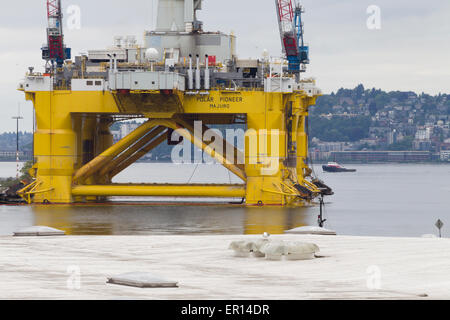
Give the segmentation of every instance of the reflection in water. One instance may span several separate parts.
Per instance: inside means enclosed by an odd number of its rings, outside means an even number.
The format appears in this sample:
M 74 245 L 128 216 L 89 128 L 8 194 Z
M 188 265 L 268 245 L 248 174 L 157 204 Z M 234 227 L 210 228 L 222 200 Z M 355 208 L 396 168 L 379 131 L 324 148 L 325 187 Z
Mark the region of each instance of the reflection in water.
M 435 221 L 440 218 L 445 223 L 450 221 L 450 190 L 450 165 L 420 164 L 384 164 L 382 165 L 351 165 L 358 170 L 354 173 L 321 173 L 320 166 L 315 169 L 322 179 L 335 190 L 335 196 L 327 197 L 324 215 L 327 220 L 325 227 L 336 231 L 341 235 L 356 235 L 417 237 L 423 234 L 436 233 Z M 306 208 L 247 208 L 240 206 L 221 205 L 195 206 L 177 206 L 140 204 L 135 206 L 127 205 L 39 206 L 0 206 L 0 235 L 10 235 L 19 228 L 38 224 L 47 225 L 66 230 L 69 234 L 106 235 L 188 234 L 258 234 L 265 231 L 274 234 L 302 225 L 317 225 L 318 207 Z M 151 164 L 137 163 L 116 182 L 128 182 L 138 178 L 147 183 L 186 183 L 190 180 L 194 183 L 229 183 L 230 176 L 224 167 L 208 165 L 196 170 L 196 165 Z M 11 176 L 15 174 L 15 166 L 11 166 Z M 420 188 L 412 187 L 420 180 Z M 449 237 L 444 226 L 444 237 Z M 237 178 L 231 182 L 239 182 Z
M 133 203 L 134 205 L 117 204 L 93 205 L 45 205 L 6 207 L 0 207 L 0 235 L 10 235 L 20 227 L 35 225 L 42 225 L 49 226 L 63 230 L 72 235 L 110 235 L 187 234 L 253 234 L 267 232 L 274 234 L 280 234 L 285 230 L 301 225 L 307 224 L 308 219 L 307 215 L 315 216 L 318 208 L 301 208 L 293 209 L 273 207 L 253 208 L 237 205 L 177 205 Z M 197 164 L 190 164 L 186 165 L 137 163 L 115 178 L 115 182 L 164 183 L 242 183 L 242 181 L 220 165 L 203 165 L 200 170 Z M 183 201 L 179 198 L 157 199 L 159 201 Z M 135 199 L 123 200 L 122 198 L 118 201 L 140 201 Z M 210 201 L 220 201 L 220 199 L 210 199 Z M 310 223 L 315 223 L 314 219 L 309 219 Z M 15 162 L 10 167 L 15 168 Z M 15 170 L 8 170 L 14 174 Z
M 38 206 L 40 205 L 31 207 L 34 213 L 34 225 L 48 226 L 66 231 L 67 235 L 112 235 L 113 224 L 107 220 L 107 216 L 103 216 L 106 220 L 100 219 L 102 218 L 91 217 L 89 213 L 90 211 L 88 207 L 87 210 L 78 210 L 76 209 L 85 209 L 83 208 L 66 205 L 48 206 Z
M 30 207 L 34 214 L 34 224 L 49 226 L 63 230 L 72 235 L 126 235 L 149 234 L 259 234 L 266 232 L 273 234 L 282 234 L 286 230 L 315 222 L 307 215 L 313 216 L 310 212 L 316 212 L 316 208 L 305 208 L 255 207 L 249 208 L 241 206 L 217 205 L 196 206 L 150 205 L 82 205 L 78 206 L 34 206 Z
M 312 209 L 310 208 L 292 208 L 270 207 L 259 208 L 257 207 L 245 208 L 245 234 L 261 234 L 265 232 L 272 234 L 282 234 L 287 230 L 301 226 L 307 225 L 307 211 Z

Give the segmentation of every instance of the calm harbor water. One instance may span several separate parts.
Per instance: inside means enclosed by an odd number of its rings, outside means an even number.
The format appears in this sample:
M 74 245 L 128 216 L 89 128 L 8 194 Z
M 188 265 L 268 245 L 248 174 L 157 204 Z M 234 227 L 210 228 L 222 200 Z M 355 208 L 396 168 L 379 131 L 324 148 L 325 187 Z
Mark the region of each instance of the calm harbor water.
M 34 225 L 46 225 L 66 230 L 71 235 L 132 235 L 155 234 L 254 234 L 266 231 L 273 234 L 282 233 L 286 230 L 305 225 L 316 225 L 316 219 L 319 211 L 319 207 L 297 208 L 247 208 L 236 205 L 199 204 L 194 206 L 138 203 L 138 205 L 91 205 L 69 206 L 0 206 L 0 235 L 10 235 L 17 228 Z M 357 169 L 357 173 L 323 173 L 320 166 L 315 167 L 316 174 L 335 190 L 335 195 L 326 198 L 325 216 L 328 220 L 324 225 L 346 235 L 393 236 L 410 236 L 415 237 L 430 233 L 437 233 L 434 223 L 439 217 L 444 223 L 443 236 L 450 236 L 450 165 L 426 164 L 378 164 L 376 165 L 347 165 Z M 220 166 L 216 165 L 182 165 L 137 163 L 117 177 L 116 182 L 221 183 L 238 183 L 239 179 Z M 15 175 L 15 163 L 0 163 L 0 177 Z M 121 202 L 131 200 L 122 198 Z M 169 200 L 183 200 L 174 198 Z

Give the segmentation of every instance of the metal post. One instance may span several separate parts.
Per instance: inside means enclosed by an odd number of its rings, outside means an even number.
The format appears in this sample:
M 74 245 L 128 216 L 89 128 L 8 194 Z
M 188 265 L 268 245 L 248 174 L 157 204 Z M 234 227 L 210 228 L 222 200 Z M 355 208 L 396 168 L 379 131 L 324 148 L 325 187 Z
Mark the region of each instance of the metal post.
M 270 57 L 269 59 L 269 78 L 267 80 L 267 90 L 268 92 L 272 92 L 272 61 Z
M 210 88 L 210 78 L 209 61 L 209 56 L 207 55 L 205 55 L 206 60 L 205 71 L 204 88 L 207 90 L 211 89 Z
M 323 219 L 323 209 L 324 203 L 323 196 L 321 196 L 320 199 L 320 213 L 318 217 L 318 223 L 319 227 L 323 228 L 324 224 L 327 220 L 328 219 Z
M 200 65 L 200 61 L 199 56 L 197 53 L 196 60 L 196 67 L 195 82 L 195 86 L 196 90 L 200 90 L 201 88 L 201 82 Z
M 36 116 L 34 107 L 34 105 L 32 109 L 33 125 L 33 131 L 32 150 L 32 160 L 33 166 L 35 163 L 35 156 L 34 158 L 35 150 L 35 140 L 36 122 Z
M 439 238 L 442 238 L 442 235 L 441 230 L 444 225 L 444 224 L 439 218 L 435 224 L 436 228 L 437 227 L 439 231 Z
M 188 88 L 189 90 L 193 90 L 194 86 L 193 73 L 192 60 L 192 56 L 190 53 L 189 57 L 189 61 L 188 78 Z
M 114 53 L 113 56 L 113 73 L 116 74 L 118 73 L 118 69 L 117 54 Z
M 20 116 L 20 103 L 18 106 L 18 116 L 17 116 L 11 118 L 16 120 L 16 178 L 19 179 L 19 120 L 21 120 L 24 118 Z

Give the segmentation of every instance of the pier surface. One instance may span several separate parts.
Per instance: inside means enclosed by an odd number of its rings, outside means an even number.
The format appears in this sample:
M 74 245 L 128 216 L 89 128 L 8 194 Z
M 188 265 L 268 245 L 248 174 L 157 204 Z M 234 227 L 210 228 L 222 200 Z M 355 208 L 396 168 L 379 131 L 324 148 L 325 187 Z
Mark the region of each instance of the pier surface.
M 391 238 L 332 236 L 288 235 L 270 236 L 274 239 L 305 241 L 316 243 L 321 249 L 320 258 L 304 261 L 268 261 L 263 258 L 236 258 L 228 248 L 229 243 L 234 240 L 260 238 L 260 236 L 231 236 L 91 236 L 27 237 L 0 237 L 0 299 L 208 299 L 437 299 L 450 299 L 450 239 L 426 238 Z M 179 288 L 155 289 L 145 289 L 106 284 L 107 277 L 127 272 L 149 272 L 179 283 Z

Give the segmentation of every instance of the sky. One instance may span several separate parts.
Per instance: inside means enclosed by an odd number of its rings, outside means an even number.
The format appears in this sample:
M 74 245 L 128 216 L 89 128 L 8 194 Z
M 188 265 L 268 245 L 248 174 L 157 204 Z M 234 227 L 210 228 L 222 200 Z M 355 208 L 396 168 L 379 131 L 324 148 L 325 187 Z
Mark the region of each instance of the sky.
M 342 87 L 352 88 L 361 83 L 367 88 L 378 88 L 389 91 L 396 90 L 422 92 L 431 94 L 450 93 L 450 1 L 446 0 L 369 0 L 300 0 L 304 7 L 305 38 L 310 47 L 310 57 L 311 63 L 305 76 L 315 78 L 319 87 L 327 94 Z M 28 68 L 33 65 L 36 71 L 42 71 L 44 64 L 41 58 L 40 48 L 46 41 L 46 0 L 25 0 L 5 3 L 0 13 L 0 64 L 2 72 L 0 79 L 0 132 L 15 131 L 15 122 L 10 118 L 17 115 L 19 103 L 22 117 L 21 130 L 32 131 L 32 104 L 24 100 L 24 95 L 15 89 Z M 75 55 L 88 49 L 101 49 L 111 45 L 115 35 L 134 35 L 141 44 L 144 31 L 153 29 L 156 13 L 156 0 L 62 0 L 64 12 L 72 5 L 80 7 L 80 29 L 69 29 L 65 24 L 65 41 Z M 237 50 L 240 58 L 259 58 L 265 49 L 273 56 L 281 56 L 281 46 L 274 0 L 204 0 L 203 10 L 198 15 L 206 31 L 234 32 L 237 37 Z M 380 10 L 379 28 L 369 28 L 366 21 L 373 22 L 373 12 L 367 13 L 368 7 L 376 5 Z

